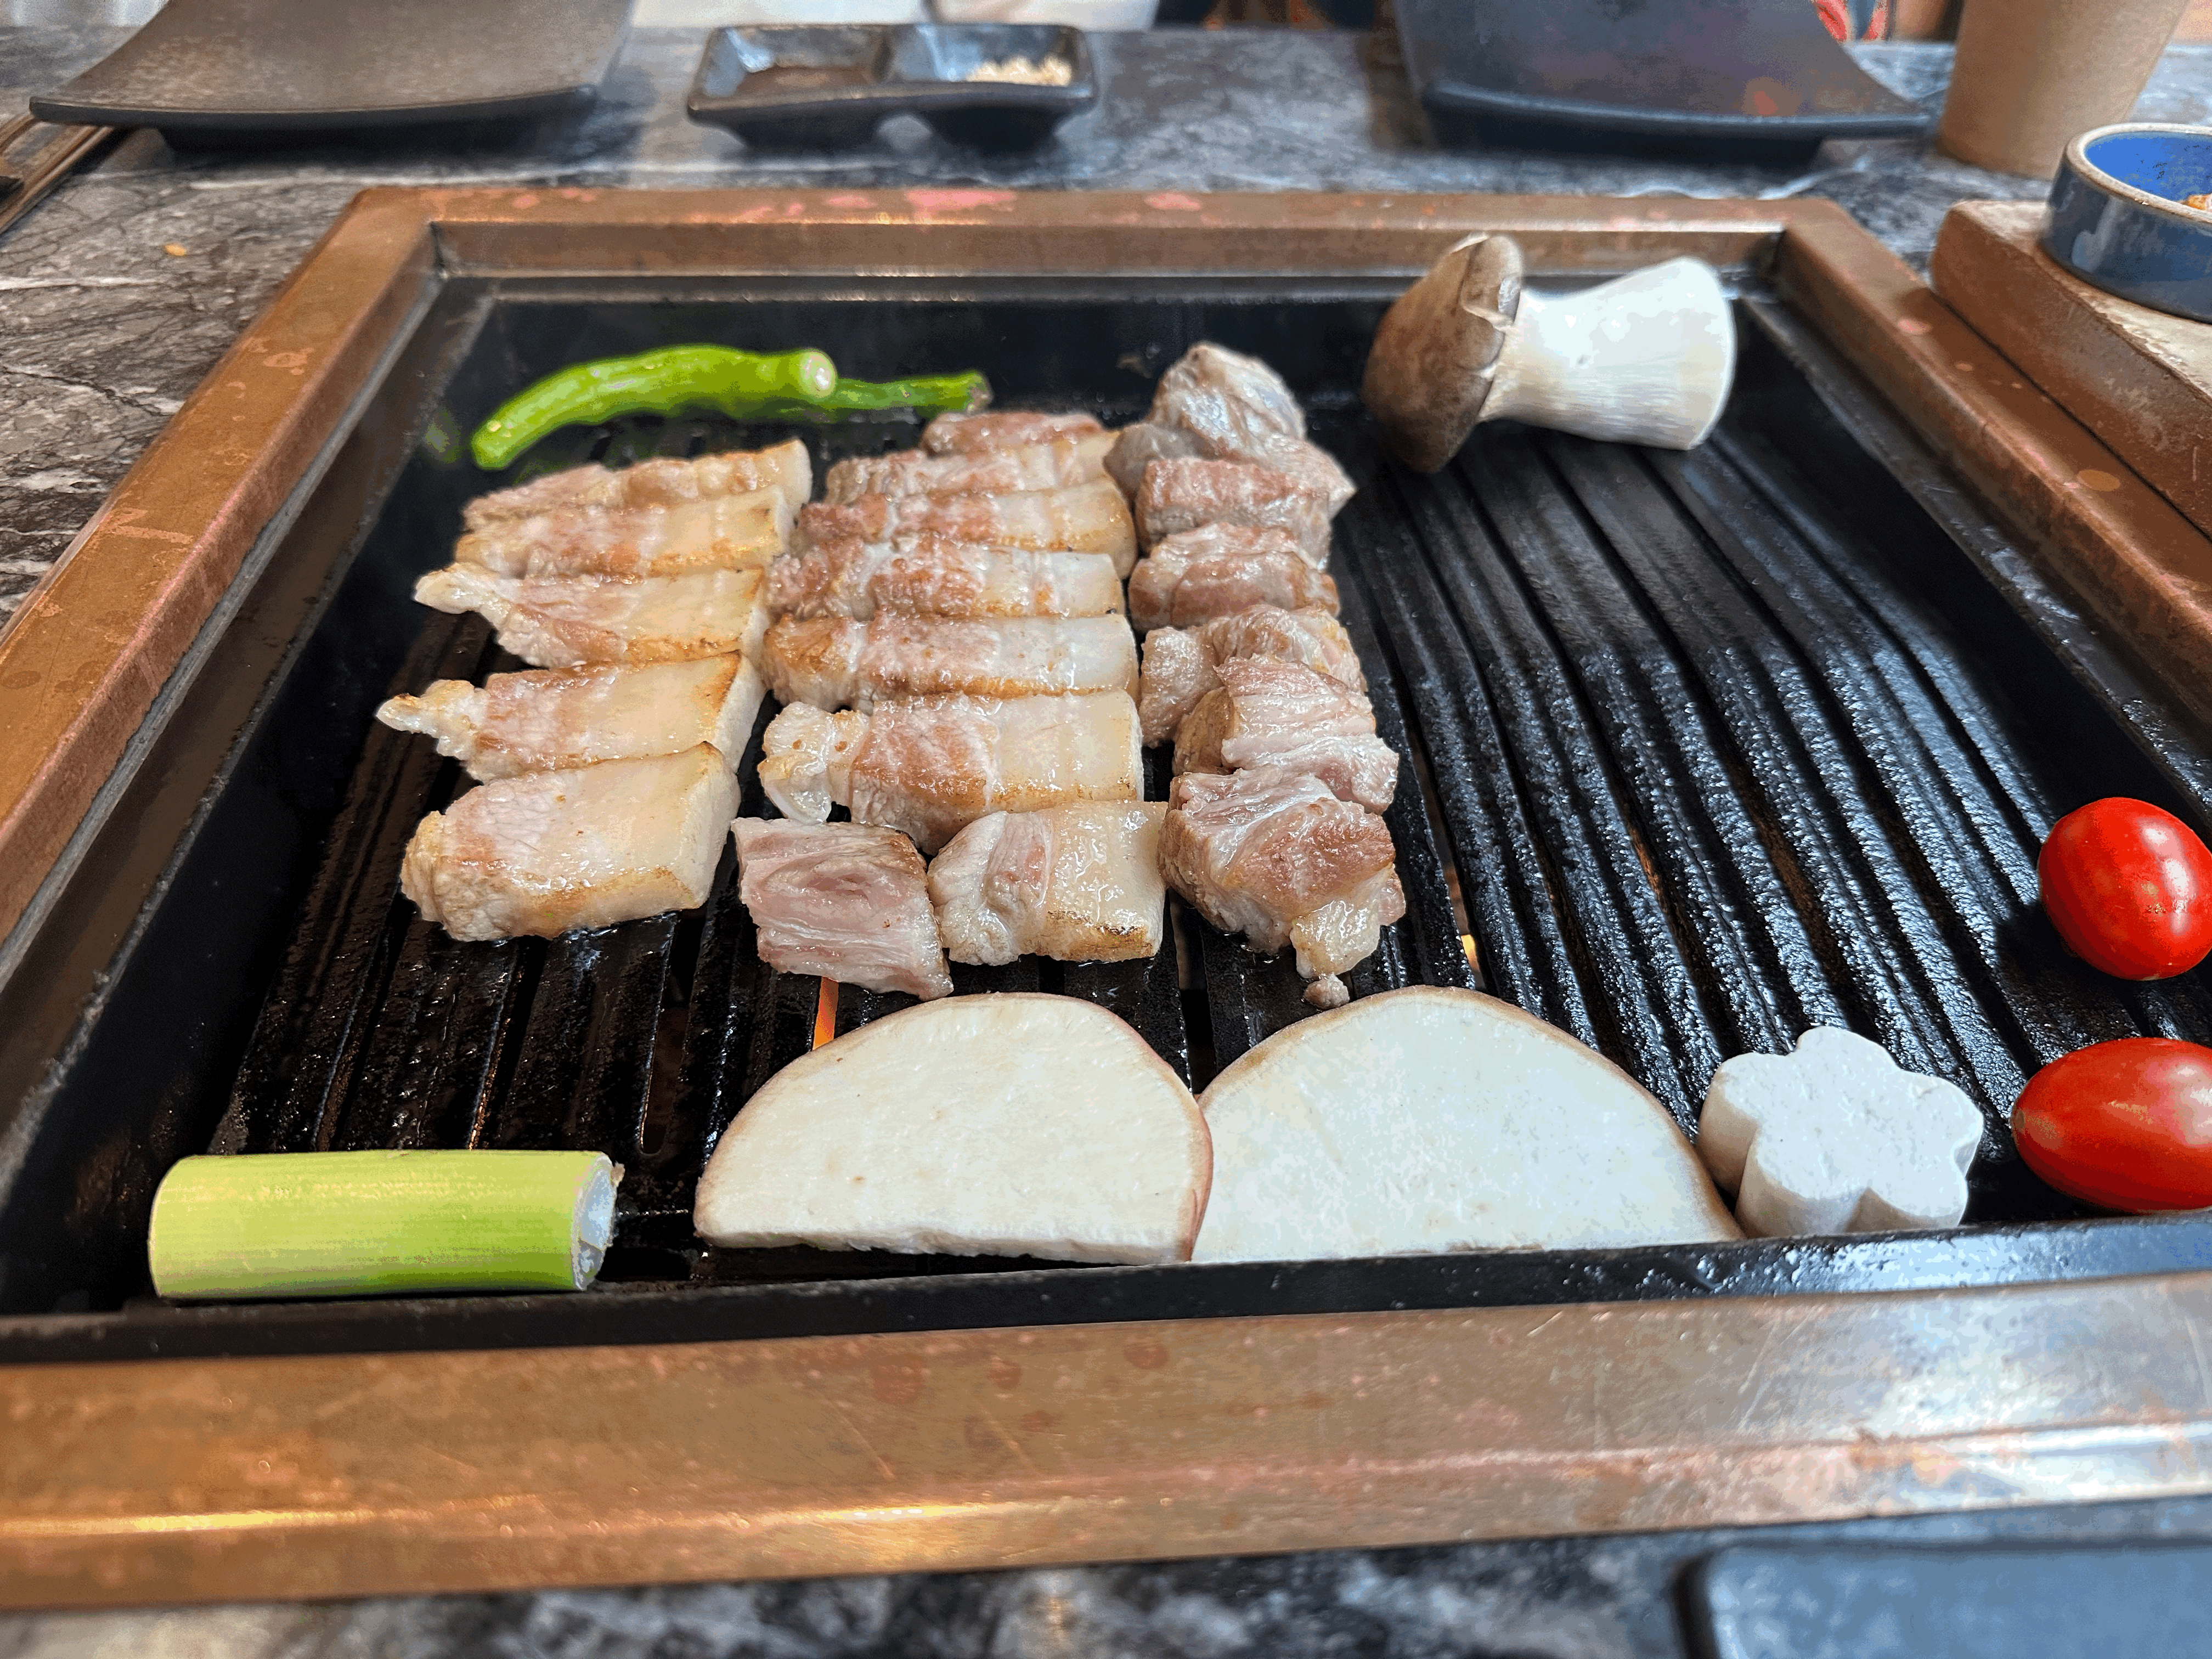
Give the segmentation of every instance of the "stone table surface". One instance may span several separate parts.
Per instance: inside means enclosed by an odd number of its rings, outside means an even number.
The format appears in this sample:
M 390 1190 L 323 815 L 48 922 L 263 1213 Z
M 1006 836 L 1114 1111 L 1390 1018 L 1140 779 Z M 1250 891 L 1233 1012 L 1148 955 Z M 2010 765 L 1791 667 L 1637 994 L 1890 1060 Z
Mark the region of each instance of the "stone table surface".
M 1363 35 L 1279 30 L 1169 31 L 1095 37 L 1104 97 L 1041 151 L 999 161 L 944 143 L 911 117 L 888 122 L 871 145 L 843 153 L 757 157 L 726 131 L 686 120 L 682 101 L 704 37 L 700 30 L 636 29 L 591 113 L 568 125 L 523 131 L 499 149 L 291 147 L 274 153 L 176 152 L 150 131 L 132 134 L 0 238 L 0 623 L 63 551 L 107 491 L 356 191 L 371 184 L 593 184 L 666 187 L 979 183 L 1053 188 L 1444 191 L 1830 198 L 1844 204 L 1899 253 L 1923 267 L 1944 210 L 1964 197 L 2039 198 L 2044 185 L 1972 168 L 1906 140 L 1828 143 L 1805 170 L 1437 149 L 1402 76 Z M 119 28 L 0 28 L 0 112 L 63 80 L 128 38 Z M 2171 48 L 2137 108 L 2138 119 L 2212 120 L 2212 46 Z M 1932 108 L 1948 84 L 1949 48 L 1899 44 L 1856 48 L 1869 72 Z
M 1832 198 L 1923 270 L 1943 211 L 1966 197 L 2039 198 L 2042 184 L 1974 170 L 1911 142 L 1831 143 L 1803 170 L 1436 149 L 1401 74 L 1359 35 L 1231 30 L 1097 37 L 1106 98 L 1034 155 L 995 161 L 944 143 L 911 119 L 890 122 L 870 146 L 838 155 L 753 156 L 726 133 L 686 122 L 681 100 L 702 40 L 698 31 L 637 30 L 591 114 L 471 153 L 300 145 L 272 153 L 179 153 L 149 132 L 130 135 L 0 240 L 0 621 L 59 556 L 101 499 L 355 191 L 370 184 L 582 184 L 670 187 L 977 183 L 1035 187 L 1517 191 Z M 987 1659 L 1484 1655 L 1573 1659 L 1686 1655 L 1676 1597 L 1684 1565 L 1741 1534 L 1686 1533 L 1062 1570 L 507 1595 L 398 1598 L 342 1604 L 0 1618 L 0 1659 L 405 1659 L 447 1654 L 520 1658 L 884 1659 L 904 1655 Z M 2180 1500 L 1762 1530 L 1760 1540 L 2212 1539 L 2212 1501 Z M 113 49 L 126 30 L 0 27 L 0 114 Z M 2212 47 L 2170 49 L 2137 109 L 2137 119 L 2212 121 Z M 1856 48 L 1871 74 L 1932 108 L 1940 103 L 1950 68 L 1948 47 L 1896 46 Z

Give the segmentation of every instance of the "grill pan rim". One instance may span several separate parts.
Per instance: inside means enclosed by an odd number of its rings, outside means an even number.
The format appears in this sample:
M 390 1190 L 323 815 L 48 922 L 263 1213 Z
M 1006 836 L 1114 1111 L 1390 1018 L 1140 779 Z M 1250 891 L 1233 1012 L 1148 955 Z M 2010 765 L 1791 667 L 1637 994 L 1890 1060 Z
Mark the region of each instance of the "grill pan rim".
M 1080 1402 L 1085 1424 L 1144 1449 L 1159 1425 L 1129 1383 L 1164 1377 L 1245 1437 L 1241 1451 L 1280 1501 L 1255 1518 L 1176 1495 L 1170 1510 L 1118 1459 L 1086 1464 L 1081 1492 L 979 1504 L 990 1446 L 968 1434 L 971 1466 L 946 1475 L 927 1461 L 1009 1406 L 1000 1372 L 942 1381 L 953 1418 L 882 1419 L 918 1365 L 962 1346 L 958 1331 L 760 1346 L 718 1340 L 665 1349 L 429 1352 L 85 1365 L 58 1388 L 40 1341 L 130 1332 L 145 1357 L 179 1352 L 143 1313 L 0 1318 L 0 1409 L 21 1425 L 0 1482 L 21 1498 L 0 1522 L 0 1604 L 99 1605 L 1017 1565 L 1824 1519 L 2203 1492 L 2212 1420 L 2200 1366 L 2212 1277 L 2171 1272 L 2089 1282 L 1887 1294 L 1713 1296 L 1694 1301 L 1237 1320 L 1234 1349 L 1208 1324 L 1154 1325 L 1167 1343 L 1190 1339 L 1187 1372 L 1114 1326 L 1112 1385 Z M 2016 457 L 2038 445 L 2079 458 L 2080 429 L 2059 414 L 1978 404 L 1939 366 L 2003 364 L 1863 231 L 1828 203 L 1551 203 L 1532 198 L 1205 198 L 1198 210 L 1073 196 L 948 210 L 883 193 L 888 226 L 862 258 L 851 210 L 782 191 L 559 198 L 525 209 L 506 192 L 369 191 L 171 428 L 222 429 L 215 391 L 317 302 L 361 301 L 469 270 L 553 277 L 588 253 L 611 280 L 638 280 L 621 240 L 664 229 L 669 275 L 771 264 L 759 226 L 794 207 L 806 220 L 781 254 L 884 271 L 954 264 L 970 230 L 968 264 L 1085 258 L 1054 228 L 1147 237 L 1153 265 L 1233 276 L 1207 240 L 1268 252 L 1309 234 L 1344 267 L 1408 271 L 1470 229 L 1527 232 L 1547 272 L 1636 264 L 1685 251 L 1770 270 L 1802 317 L 1908 412 L 1922 430 Z M 805 1535 L 739 1522 L 768 1492 L 717 1488 L 700 1471 L 744 1468 L 735 1443 L 670 1432 L 701 1407 L 693 1377 L 720 1388 L 709 1430 L 733 1432 L 768 1402 L 764 1385 L 738 1382 L 756 1354 L 838 1353 L 886 1368 L 854 1399 L 872 1431 L 852 1507 L 799 1515 Z M 131 662 L 142 685 L 160 684 L 258 529 L 252 499 L 283 500 L 293 458 L 259 458 L 244 503 L 228 479 L 178 544 L 114 537 L 115 514 L 204 460 L 151 452 L 77 550 L 78 582 L 140 563 L 161 566 L 186 597 Z M 140 716 L 125 689 L 104 681 L 94 720 L 39 727 L 70 754 L 58 775 L 0 778 L 0 924 L 82 812 Z M 1542 1341 L 1557 1358 L 1551 1381 L 1522 1401 L 1471 1390 L 1475 1412 L 1352 1406 L 1363 1377 L 1411 1358 L 1454 1381 L 1486 1376 L 1510 1346 Z M 1530 1449 L 1510 1408 L 1559 1396 L 1597 1407 L 1609 1351 L 1704 1356 L 1704 1367 L 1607 1400 L 1662 1425 L 1648 1446 L 1617 1413 L 1593 1437 Z M 556 1427 L 509 1426 L 507 1407 L 544 1366 L 572 1367 L 633 1391 L 596 1433 L 629 1449 L 616 1469 L 581 1469 L 592 1392 L 565 1395 Z M 1335 1346 L 1304 1371 L 1316 1395 L 1269 1414 L 1209 1383 L 1209 1364 L 1254 1349 L 1272 1367 L 1319 1334 Z M 274 392 L 316 447 L 335 442 L 330 396 L 362 372 L 357 342 Z M 339 1480 L 312 1458 L 271 1470 L 272 1442 L 316 1449 L 367 1422 L 372 1443 Z M 1868 1376 L 1902 1382 L 1914 1414 L 1871 1439 L 1850 1390 Z M 2198 1222 L 2155 1220 L 2042 1226 L 2044 1239 L 2195 1233 Z M 473 1402 L 496 1407 L 464 1466 L 439 1432 Z M 82 1436 L 87 1420 L 151 1437 L 156 1455 L 113 1458 L 114 1437 Z M 848 1456 L 837 1422 L 768 1417 Z M 1991 1376 L 2031 1382 L 2028 1421 L 1991 1391 Z M 1053 1340 L 1057 1327 L 992 1328 L 995 1346 Z M 1717 1396 L 1744 1407 L 1733 1431 L 1696 1416 Z M 1786 1417 L 1755 1456 L 1746 1435 Z M 471 1469 L 497 1475 L 492 1500 L 471 1485 Z M 57 1479 L 72 1446 L 95 1459 Z M 2155 1370 L 2175 1405 L 2145 1393 Z M 358 1412 L 365 1382 L 385 1411 Z M 1037 1274 L 1053 1291 L 1078 1275 Z
M 1713 228 L 1716 221 L 1727 228 L 1722 234 L 1735 235 L 1741 243 L 1746 234 L 1740 222 L 1732 222 L 1729 210 L 1748 207 L 1753 204 L 1720 204 L 1723 210 L 1717 213 L 1702 213 L 1693 209 L 1683 216 L 1691 222 L 1695 234 L 1709 236 L 1717 234 Z M 1273 288 L 1282 284 L 1286 281 L 1279 273 L 1231 270 L 1216 274 L 1218 279 L 1232 289 L 1253 283 Z M 1322 281 L 1364 288 L 1379 279 L 1375 267 L 1371 264 L 1358 272 L 1344 273 L 1324 278 L 1289 278 L 1291 286 L 1297 287 L 1308 281 Z M 1760 228 L 1759 234 L 1762 240 L 1751 245 L 1757 250 L 1770 253 L 1775 252 L 1771 227 L 1775 220 L 1788 222 L 1792 215 L 1771 213 L 1772 204 L 1756 204 L 1766 211 L 1768 224 Z M 575 282 L 574 276 L 543 278 L 534 270 L 527 278 L 492 279 L 494 288 L 507 288 L 512 283 L 518 286 L 536 288 L 540 282 Z M 1131 280 L 1172 284 L 1182 280 L 1177 274 L 1168 271 L 1134 273 Z M 468 249 L 480 260 L 483 251 L 483 226 L 480 222 L 467 228 L 479 240 Z M 1832 233 L 1834 228 L 1832 222 L 1823 226 L 1822 220 L 1832 221 L 1836 215 L 1815 213 L 1808 217 L 1814 231 L 1825 229 Z M 1500 216 L 1511 220 L 1516 211 L 1527 211 L 1525 204 L 1515 204 Z M 1431 215 L 1430 223 L 1420 225 L 1420 230 L 1426 234 L 1437 234 Z M 2124 1226 L 2130 1224 L 2106 1222 L 2087 1224 L 2094 1227 Z M 521 238 L 521 246 L 526 255 L 532 244 L 532 238 L 526 234 Z M 1003 1281 L 1014 1275 L 982 1275 L 982 1279 Z M 1096 207 L 1108 205 L 1099 198 L 1089 198 L 1086 206 Z M 1602 258 L 1595 260 L 1583 259 L 1583 264 L 1595 264 L 1602 268 L 1607 260 Z M 1111 273 L 1100 273 L 1099 280 L 1110 283 L 1115 279 Z M 454 252 L 451 241 L 441 228 L 441 234 L 449 244 L 446 250 L 449 254 Z M 860 278 L 871 288 L 883 278 Z M 1004 280 L 1012 286 L 1019 287 L 1019 279 L 1009 277 Z M 1850 232 L 1863 240 L 1865 234 L 1850 226 Z M 10 1316 L 5 1326 L 17 1325 L 17 1316 Z M 1701 204 L 1696 209 L 1711 209 L 1716 204 Z M 963 276 L 950 279 L 955 282 L 971 279 Z M 1608 257 L 1617 256 L 1616 249 L 1607 249 Z M 465 259 L 457 262 L 466 269 L 470 261 Z M 1058 1279 L 1058 1273 L 1040 1276 L 1048 1279 Z M 119 1316 L 93 1316 L 96 1318 L 114 1318 Z M 464 245 L 468 241 L 465 236 L 459 240 Z M 1789 234 L 1789 227 L 1785 226 L 1784 234 Z M 1463 203 L 1454 205 L 1465 208 Z M 1790 285 L 1786 281 L 1784 285 L 1786 289 Z M 910 275 L 903 280 L 913 280 Z

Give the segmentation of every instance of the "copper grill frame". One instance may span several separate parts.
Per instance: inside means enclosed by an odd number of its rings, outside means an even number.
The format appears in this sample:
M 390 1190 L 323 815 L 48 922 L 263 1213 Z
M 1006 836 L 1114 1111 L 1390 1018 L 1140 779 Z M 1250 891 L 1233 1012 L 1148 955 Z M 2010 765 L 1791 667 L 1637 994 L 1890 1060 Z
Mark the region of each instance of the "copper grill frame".
M 1227 1320 L 697 1345 L 0 1368 L 0 1605 L 58 1606 L 1001 1565 L 1790 1521 L 2212 1491 L 2211 1273 L 1984 1291 Z M 641 192 L 377 190 L 360 196 L 151 447 L 0 638 L 0 930 L 36 921 L 37 898 L 268 524 L 330 448 L 447 273 L 551 277 L 1223 274 L 1408 277 L 1471 230 L 1511 232 L 1539 272 L 1606 273 L 1684 253 L 1763 271 L 2166 679 L 2212 656 L 2212 543 L 1964 324 L 1840 209 L 1824 202 L 1619 202 L 1568 198 L 1035 194 L 993 190 Z

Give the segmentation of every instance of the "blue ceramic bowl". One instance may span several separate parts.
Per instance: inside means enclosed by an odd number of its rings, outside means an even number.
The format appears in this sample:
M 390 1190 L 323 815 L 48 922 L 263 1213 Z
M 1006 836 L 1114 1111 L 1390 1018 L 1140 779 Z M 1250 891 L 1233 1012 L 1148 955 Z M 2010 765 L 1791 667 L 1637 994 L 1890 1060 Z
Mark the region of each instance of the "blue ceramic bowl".
M 2054 259 L 2095 286 L 2148 307 L 2212 323 L 2212 214 L 2183 206 L 2180 198 L 2212 191 L 2212 128 L 2129 123 L 2081 133 L 2069 144 L 2052 185 L 2043 246 Z

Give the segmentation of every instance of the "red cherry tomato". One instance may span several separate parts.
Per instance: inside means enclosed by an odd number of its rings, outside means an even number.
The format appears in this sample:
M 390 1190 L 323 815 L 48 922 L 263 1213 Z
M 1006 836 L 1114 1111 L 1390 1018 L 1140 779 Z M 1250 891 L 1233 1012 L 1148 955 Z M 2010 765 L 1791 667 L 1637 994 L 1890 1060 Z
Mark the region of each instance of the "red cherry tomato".
M 2045 1066 L 2030 1081 L 2013 1108 L 2012 1129 L 2021 1156 L 2038 1176 L 2061 1191 L 2109 1208 L 2134 1212 L 2192 1209 L 2212 1206 L 2212 1048 L 2166 1038 L 2127 1038 L 2091 1045 Z
M 2124 798 L 2109 798 L 2091 803 L 2061 818 L 2045 842 L 2037 868 L 2044 907 L 2068 946 L 2091 965 L 2121 978 L 2137 981 L 2161 979 L 2188 971 L 2212 951 L 2212 851 L 2180 820 L 2152 805 Z

